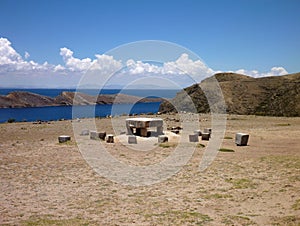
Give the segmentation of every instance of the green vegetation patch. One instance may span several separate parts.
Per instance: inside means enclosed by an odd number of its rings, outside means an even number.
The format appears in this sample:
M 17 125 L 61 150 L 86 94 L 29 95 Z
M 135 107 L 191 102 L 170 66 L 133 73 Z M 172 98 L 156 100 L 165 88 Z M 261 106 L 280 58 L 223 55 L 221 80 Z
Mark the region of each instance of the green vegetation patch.
M 300 175 L 294 175 L 289 177 L 288 176 L 288 180 L 291 182 L 296 182 L 300 181 Z
M 176 147 L 177 144 L 176 143 L 164 142 L 166 143 L 161 143 L 160 142 L 159 147 L 166 148 Z
M 294 204 L 292 206 L 293 209 L 296 210 L 300 210 L 300 199 L 296 200 Z
M 275 124 L 275 126 L 291 126 L 291 124 L 289 123 L 278 123 L 280 124 Z
M 208 216 L 208 215 L 193 211 L 186 211 L 174 210 L 170 210 L 172 211 L 168 211 L 161 213 L 155 214 L 157 213 L 150 214 L 146 214 L 145 217 L 148 218 L 156 219 L 163 224 L 165 222 L 179 225 L 184 224 L 191 223 L 194 225 L 202 225 L 205 223 L 212 221 L 213 219 Z
M 224 139 L 233 139 L 233 137 L 227 136 L 225 136 Z
M 282 225 L 297 226 L 300 224 L 300 217 L 292 216 L 285 216 L 283 217 L 274 217 L 273 216 L 271 225 L 278 226 Z
M 228 120 L 247 120 L 245 118 L 231 117 L 229 117 Z
M 222 221 L 225 225 L 241 225 L 245 226 L 250 225 L 256 225 L 255 222 L 253 222 L 250 218 L 246 216 L 234 215 L 230 215 L 225 217 L 224 217 Z
M 279 165 L 285 167 L 283 168 L 292 169 L 300 169 L 300 157 L 296 156 L 285 156 L 279 155 L 277 156 L 269 156 L 261 157 L 260 160 L 261 162 L 266 163 L 269 165 L 277 168 L 278 166 Z
M 232 149 L 224 148 L 220 148 L 219 151 L 222 152 L 236 152 Z
M 50 217 L 46 216 L 42 217 L 31 217 L 30 219 L 23 221 L 23 225 L 30 226 L 46 226 L 50 225 L 63 226 L 68 226 L 72 225 L 77 226 L 84 226 L 91 225 L 91 222 L 89 222 L 85 220 L 80 218 L 66 219 L 50 219 Z
M 234 189 L 238 189 L 255 188 L 256 186 L 256 185 L 252 180 L 245 178 L 235 179 L 229 178 L 231 179 L 226 179 L 225 181 L 232 184 L 232 185 Z
M 204 144 L 198 143 L 197 146 L 199 148 L 204 148 L 206 146 Z
M 232 195 L 228 194 L 222 194 L 217 193 L 213 194 L 210 194 L 205 196 L 206 199 L 219 199 L 228 198 L 232 198 Z
M 10 118 L 6 121 L 9 123 L 13 123 L 17 121 L 13 118 Z

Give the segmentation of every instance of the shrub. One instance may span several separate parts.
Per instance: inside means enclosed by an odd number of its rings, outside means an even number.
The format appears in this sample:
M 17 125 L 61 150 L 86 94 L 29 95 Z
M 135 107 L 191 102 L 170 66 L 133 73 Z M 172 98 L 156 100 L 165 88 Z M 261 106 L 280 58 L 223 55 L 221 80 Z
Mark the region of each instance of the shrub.
M 218 150 L 221 152 L 235 152 L 233 149 L 221 148 Z
M 205 146 L 205 145 L 200 143 L 196 145 L 198 146 L 196 147 L 200 148 L 204 148 Z
M 14 118 L 10 118 L 6 121 L 9 123 L 14 123 L 16 120 Z
M 161 143 L 160 142 L 159 147 L 166 148 L 174 147 L 177 145 L 174 143 L 164 142 L 166 143 Z

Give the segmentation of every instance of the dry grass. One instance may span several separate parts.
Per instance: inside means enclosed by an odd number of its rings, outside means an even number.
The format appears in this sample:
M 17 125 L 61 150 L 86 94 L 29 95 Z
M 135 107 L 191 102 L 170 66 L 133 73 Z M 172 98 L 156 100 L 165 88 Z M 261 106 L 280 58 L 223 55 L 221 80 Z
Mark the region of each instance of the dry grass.
M 167 148 L 176 147 L 177 145 L 177 143 L 165 142 L 164 143 L 160 143 L 158 146 L 163 148 Z
M 219 152 L 212 164 L 203 172 L 199 172 L 199 164 L 209 142 L 203 141 L 197 145 L 190 161 L 174 176 L 151 186 L 134 187 L 115 183 L 94 172 L 81 155 L 74 139 L 71 121 L 50 122 L 52 124 L 10 123 L 0 124 L 0 225 L 299 225 L 300 159 L 300 118 L 280 118 L 230 115 L 233 120 L 227 120 L 226 136 L 233 137 L 236 132 L 246 132 L 250 134 L 249 146 L 235 146 L 233 139 L 224 139 L 222 146 L 235 151 L 234 153 Z M 100 145 L 104 145 L 113 156 L 126 164 L 135 165 L 151 165 L 168 157 L 176 149 L 172 139 L 164 148 L 153 144 L 153 150 L 144 152 L 132 150 L 120 143 L 108 144 L 98 141 L 93 141 Z M 109 119 L 96 119 L 97 128 L 108 133 L 114 133 Z M 209 115 L 200 115 L 201 129 L 210 127 Z M 59 144 L 57 137 L 63 134 L 71 136 L 71 142 Z M 165 127 L 180 126 L 180 122 L 173 120 L 165 120 Z M 161 115 L 162 119 L 178 117 L 175 115 Z M 288 128 L 277 124 L 291 124 Z

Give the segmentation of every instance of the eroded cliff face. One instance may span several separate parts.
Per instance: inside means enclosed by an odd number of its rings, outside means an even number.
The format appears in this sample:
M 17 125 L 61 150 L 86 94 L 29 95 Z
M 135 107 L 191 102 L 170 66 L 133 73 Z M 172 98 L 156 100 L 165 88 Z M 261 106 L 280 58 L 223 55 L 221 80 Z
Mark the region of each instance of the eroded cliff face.
M 246 115 L 250 114 L 255 115 L 284 116 L 300 116 L 300 73 L 293 74 L 282 76 L 278 76 L 259 78 L 254 78 L 244 75 L 232 73 L 220 73 L 215 75 L 223 94 L 226 105 L 226 111 L 230 114 L 239 114 Z M 184 104 L 186 104 L 184 96 L 188 94 L 191 98 L 198 113 L 206 113 L 210 111 L 210 107 L 206 98 L 206 96 L 201 87 L 206 86 L 211 78 L 208 78 L 200 83 L 191 86 L 178 93 L 175 98 L 169 101 L 164 101 L 160 106 L 159 112 L 169 112 L 176 111 L 175 106 L 184 106 L 180 107 L 181 111 L 185 109 Z

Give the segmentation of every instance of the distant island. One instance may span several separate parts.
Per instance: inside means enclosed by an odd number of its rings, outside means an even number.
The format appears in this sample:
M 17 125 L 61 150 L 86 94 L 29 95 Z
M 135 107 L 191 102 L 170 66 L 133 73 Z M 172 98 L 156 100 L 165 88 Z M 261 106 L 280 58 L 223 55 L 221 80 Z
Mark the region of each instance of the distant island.
M 59 95 L 54 98 L 30 92 L 22 91 L 15 91 L 17 92 L 12 92 L 7 95 L 0 95 L 0 108 L 17 108 L 32 107 L 55 106 L 60 106 L 83 105 L 108 104 L 116 104 L 137 103 L 158 102 L 162 102 L 164 98 L 142 98 L 135 96 L 123 94 L 104 94 L 93 96 L 83 93 L 67 92 L 63 92 Z
M 204 80 L 200 84 L 196 84 L 186 88 L 179 92 L 173 99 L 157 98 L 142 98 L 137 96 L 122 94 L 102 94 L 94 96 L 83 93 L 69 92 L 65 91 L 54 97 L 50 97 L 29 92 L 23 91 L 18 91 L 12 92 L 6 95 L 0 95 L 0 108 L 16 108 L 31 107 L 54 106 L 89 105 L 106 104 L 119 104 L 134 103 L 161 102 L 159 109 L 160 113 L 176 112 L 175 106 L 180 106 L 187 111 L 189 110 L 185 100 L 186 93 L 190 96 L 198 113 L 210 113 L 210 107 L 204 93 L 200 87 L 203 87 L 211 81 L 213 76 L 216 78 L 222 91 L 226 106 L 226 110 L 228 114 L 252 115 L 273 116 L 282 116 L 291 117 L 300 116 L 300 73 L 291 74 L 282 76 L 277 76 L 257 78 L 235 73 L 219 73 Z
M 300 116 L 300 73 L 290 74 L 282 76 L 278 76 L 255 78 L 240 74 L 232 73 L 219 73 L 214 75 L 218 82 L 223 94 L 226 105 L 226 110 L 228 114 L 252 115 L 273 116 L 284 116 L 291 117 Z M 202 81 L 200 85 L 196 84 L 186 88 L 177 94 L 176 97 L 169 101 L 163 101 L 160 107 L 159 111 L 163 113 L 172 112 L 177 112 L 174 106 L 183 106 L 183 108 L 188 108 L 185 105 L 185 100 L 186 92 L 191 98 L 198 113 L 206 113 L 210 112 L 210 108 L 208 102 L 204 93 L 200 87 L 209 84 L 211 77 Z

